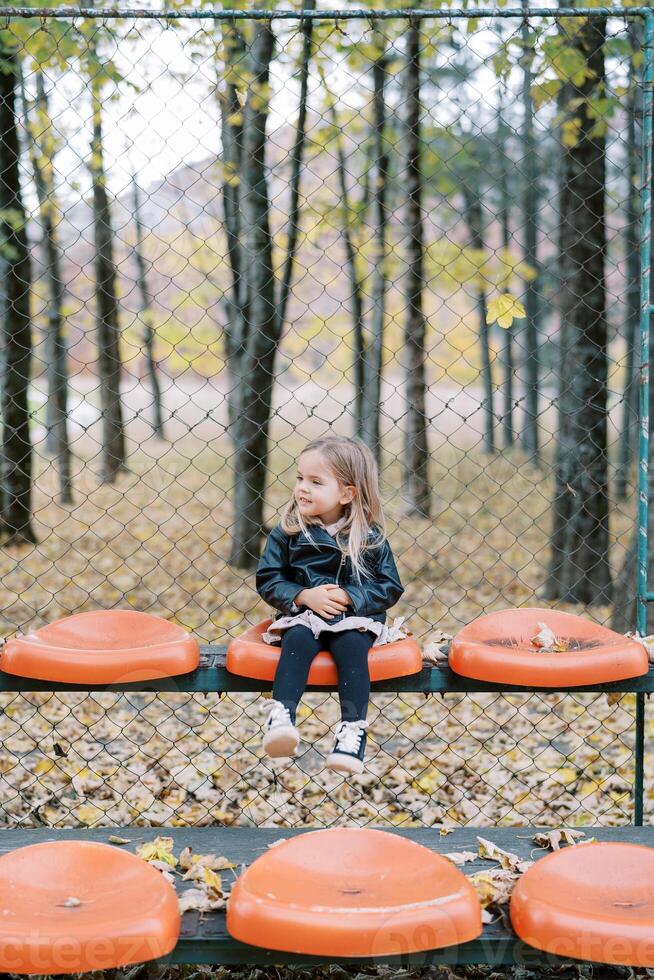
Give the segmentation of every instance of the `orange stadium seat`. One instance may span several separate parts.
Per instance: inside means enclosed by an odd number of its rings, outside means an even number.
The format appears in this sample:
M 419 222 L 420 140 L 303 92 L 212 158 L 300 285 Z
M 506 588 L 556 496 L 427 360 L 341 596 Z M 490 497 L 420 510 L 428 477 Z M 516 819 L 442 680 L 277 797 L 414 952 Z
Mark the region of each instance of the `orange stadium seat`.
M 518 936 L 530 946 L 564 957 L 628 966 L 654 967 L 654 849 L 638 844 L 618 842 L 590 842 L 571 846 L 554 852 L 537 861 L 519 879 L 513 891 L 510 904 L 511 923 Z
M 226 663 L 228 671 L 243 676 L 264 681 L 273 681 L 281 650 L 281 646 L 265 643 L 261 637 L 274 620 L 268 619 L 250 627 L 238 637 L 232 639 L 228 646 Z M 419 673 L 422 668 L 422 655 L 418 645 L 411 636 L 371 648 L 369 654 L 369 667 L 371 680 L 378 681 Z M 330 686 L 337 684 L 337 668 L 329 651 L 319 651 L 311 666 L 308 679 L 309 684 Z
M 289 837 L 257 858 L 235 882 L 227 908 L 227 930 L 235 939 L 260 947 L 303 954 L 327 956 L 368 956 L 401 954 L 459 944 L 480 936 L 482 928 L 480 903 L 472 884 L 450 861 L 408 838 L 384 831 L 362 828 L 330 828 Z
M 199 646 L 194 637 L 181 627 L 157 616 L 138 611 L 117 609 L 89 611 L 66 617 L 29 633 L 8 639 L 0 656 L 0 670 L 10 674 L 50 681 L 83 684 L 109 684 L 148 680 L 194 671 L 199 663 Z
M 20 974 L 63 974 L 109 969 L 159 958 L 169 953 L 177 945 L 180 929 L 179 904 L 174 887 L 159 872 L 140 857 L 107 844 L 80 840 L 58 840 L 20 847 L 0 856 L 0 971 Z
M 452 670 L 461 675 L 483 681 L 531 687 L 564 688 L 616 681 L 646 674 L 648 670 L 647 652 L 642 644 L 583 617 L 547 608 L 527 607 L 501 610 L 480 617 L 464 627 L 452 640 L 449 655 L 449 663 Z M 540 630 L 538 622 L 543 622 L 552 630 L 563 649 L 546 652 L 531 642 Z

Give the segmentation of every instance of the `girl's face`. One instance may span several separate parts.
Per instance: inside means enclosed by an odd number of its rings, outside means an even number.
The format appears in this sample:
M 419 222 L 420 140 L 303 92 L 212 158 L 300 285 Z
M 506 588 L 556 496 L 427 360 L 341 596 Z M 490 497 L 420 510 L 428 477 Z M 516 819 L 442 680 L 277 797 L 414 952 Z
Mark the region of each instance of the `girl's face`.
M 338 519 L 343 506 L 351 501 L 354 495 L 354 487 L 342 487 L 318 451 L 314 450 L 301 454 L 298 463 L 294 493 L 298 508 L 303 517 L 318 517 L 329 523 Z

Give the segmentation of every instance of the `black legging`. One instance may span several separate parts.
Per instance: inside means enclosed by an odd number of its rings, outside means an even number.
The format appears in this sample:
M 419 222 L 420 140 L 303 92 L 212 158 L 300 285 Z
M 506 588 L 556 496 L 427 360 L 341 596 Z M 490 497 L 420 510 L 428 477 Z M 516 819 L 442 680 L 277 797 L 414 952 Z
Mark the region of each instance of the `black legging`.
M 285 630 L 282 635 L 281 653 L 274 680 L 273 698 L 283 703 L 289 710 L 294 722 L 298 703 L 306 688 L 309 671 L 316 654 L 321 650 L 329 650 L 337 666 L 338 674 L 338 688 L 342 719 L 348 722 L 366 718 L 370 689 L 370 679 L 368 665 L 368 653 L 376 635 L 370 631 L 361 631 L 354 629 L 339 631 L 322 631 L 317 639 L 306 625 L 297 624 Z

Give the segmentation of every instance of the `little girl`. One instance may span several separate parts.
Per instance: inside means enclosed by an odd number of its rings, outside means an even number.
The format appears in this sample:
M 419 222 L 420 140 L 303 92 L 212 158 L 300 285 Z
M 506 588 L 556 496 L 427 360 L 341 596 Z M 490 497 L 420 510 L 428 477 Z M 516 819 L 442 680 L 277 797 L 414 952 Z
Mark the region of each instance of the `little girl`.
M 272 529 L 257 567 L 256 589 L 265 601 L 279 611 L 262 640 L 282 644 L 263 740 L 264 749 L 270 757 L 292 757 L 300 741 L 295 723 L 297 704 L 306 687 L 311 662 L 320 650 L 330 650 L 338 669 L 338 688 L 342 719 L 336 729 L 333 749 L 326 761 L 328 768 L 347 773 L 362 772 L 366 740 L 366 718 L 370 689 L 368 653 L 371 646 L 387 643 L 386 610 L 397 602 L 404 591 L 387 538 L 379 491 L 378 466 L 370 449 L 361 440 L 332 436 L 311 441 L 299 457 L 294 492 L 283 512 L 281 523 Z

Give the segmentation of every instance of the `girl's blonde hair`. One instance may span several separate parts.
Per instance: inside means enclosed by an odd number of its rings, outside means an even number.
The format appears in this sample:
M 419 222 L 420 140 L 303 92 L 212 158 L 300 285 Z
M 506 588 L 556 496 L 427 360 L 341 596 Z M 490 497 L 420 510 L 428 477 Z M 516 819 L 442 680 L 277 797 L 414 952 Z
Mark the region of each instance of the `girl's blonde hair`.
M 336 537 L 341 551 L 349 557 L 358 583 L 361 584 L 361 575 L 371 577 L 371 573 L 364 560 L 364 552 L 382 546 L 388 535 L 379 490 L 379 475 L 377 461 L 368 446 L 358 438 L 329 436 L 316 439 L 307 444 L 302 452 L 318 451 L 342 487 L 353 485 L 357 490 L 351 502 L 344 505 L 346 520 Z M 312 541 L 308 526 L 317 524 L 319 520 L 305 520 L 300 512 L 294 494 L 282 512 L 281 527 L 289 536 L 304 531 Z M 379 530 L 373 541 L 368 540 L 368 531 L 375 524 Z

